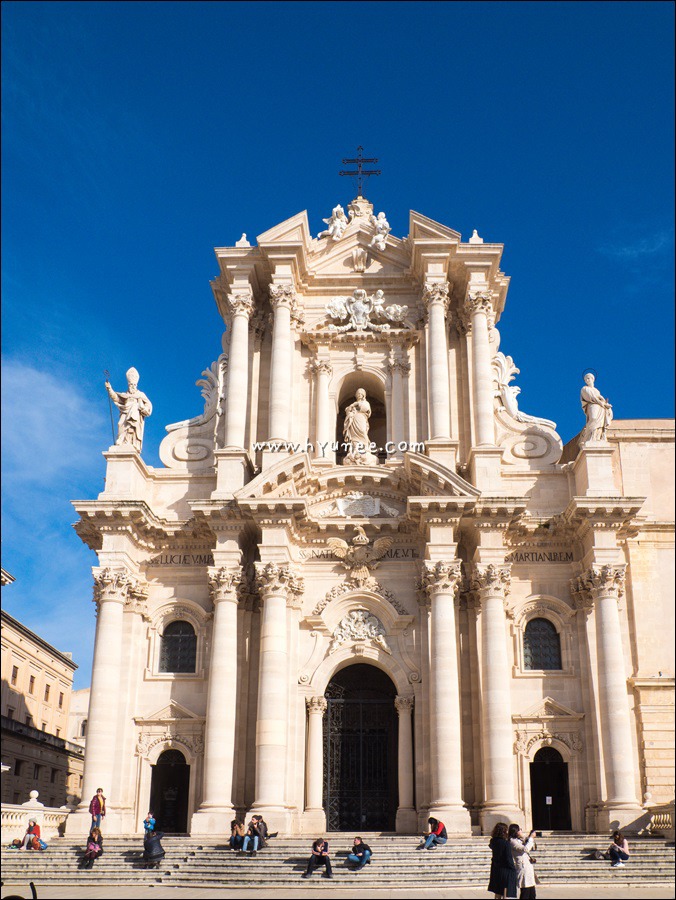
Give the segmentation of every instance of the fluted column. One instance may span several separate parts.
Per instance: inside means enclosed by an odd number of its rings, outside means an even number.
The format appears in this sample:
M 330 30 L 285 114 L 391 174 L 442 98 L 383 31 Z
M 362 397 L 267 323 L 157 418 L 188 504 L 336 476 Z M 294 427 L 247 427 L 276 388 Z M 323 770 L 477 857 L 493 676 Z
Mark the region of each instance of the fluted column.
M 113 771 L 118 744 L 117 727 L 117 716 L 122 670 L 123 614 L 131 591 L 137 583 L 128 571 L 122 568 L 94 567 L 94 598 L 98 608 L 87 730 L 82 797 L 77 813 L 83 816 L 77 830 L 83 830 L 90 822 L 88 811 L 89 802 L 98 788 L 102 786 L 112 808 L 118 791 L 117 785 L 113 784 Z
M 388 365 L 391 377 L 391 439 L 395 446 L 393 451 L 388 458 L 398 458 L 402 456 L 402 452 L 396 448 L 399 443 L 406 440 L 405 430 L 403 377 L 410 369 L 409 363 L 396 357 L 393 352 L 390 358 Z
M 234 663 L 237 659 L 237 615 L 238 603 L 237 588 L 241 579 L 241 567 L 208 567 L 210 593 L 214 609 L 205 734 L 203 796 L 199 811 L 193 816 L 190 833 L 212 833 L 221 823 L 234 815 L 232 799 L 237 687 L 237 669 Z
M 593 565 L 571 585 L 574 591 L 591 599 L 595 616 L 598 675 L 597 679 L 602 745 L 602 755 L 606 785 L 604 804 L 608 821 L 620 820 L 620 827 L 626 827 L 638 813 L 639 804 L 637 800 L 632 745 L 632 733 L 627 692 L 627 674 L 624 660 L 618 602 L 624 591 L 625 566 Z
M 399 800 L 396 818 L 396 831 L 403 833 L 409 833 L 417 827 L 417 816 L 414 804 L 413 742 L 411 717 L 414 704 L 414 696 L 396 696 L 395 705 L 398 715 L 398 786 Z
M 270 381 L 269 434 L 268 441 L 284 441 L 289 439 L 289 427 L 292 398 L 292 315 L 296 310 L 296 292 L 291 284 L 272 284 L 270 288 L 270 299 L 274 312 Z
M 316 377 L 315 421 L 316 427 L 315 458 L 319 460 L 323 459 L 335 463 L 335 454 L 330 445 L 335 441 L 335 427 L 334 418 L 331 414 L 329 391 L 329 385 L 333 370 L 329 361 L 316 359 L 313 363 L 312 367 Z
M 230 340 L 228 354 L 226 414 L 225 427 L 225 448 L 244 449 L 248 392 L 249 348 L 249 318 L 253 311 L 253 300 L 252 291 L 229 294 L 227 300 L 232 315 Z
M 430 707 L 430 740 L 432 797 L 430 804 L 430 814 L 444 821 L 449 831 L 470 833 L 469 813 L 462 805 L 462 746 L 456 629 L 455 604 L 461 573 L 461 561 L 453 560 L 448 562 L 428 562 L 424 564 L 423 583 L 430 600 L 430 674 L 429 685 Z
M 307 793 L 306 810 L 311 811 L 323 810 L 323 718 L 327 708 L 327 701 L 323 696 L 307 697 L 306 702 L 308 714 L 306 789 Z
M 517 821 L 518 812 L 515 796 L 513 745 L 513 731 L 511 715 L 511 669 L 507 653 L 506 634 L 505 599 L 509 590 L 511 565 L 485 565 L 475 567 L 472 578 L 472 589 L 478 593 L 481 606 L 481 628 L 482 638 L 481 667 L 482 689 L 482 743 L 483 753 L 484 799 L 481 815 L 482 826 L 485 833 L 499 821 Z
M 495 437 L 493 415 L 493 380 L 489 339 L 489 328 L 492 324 L 494 314 L 491 291 L 470 292 L 467 297 L 464 309 L 465 317 L 471 324 L 473 394 L 476 433 L 475 438 L 475 446 L 495 446 Z
M 289 680 L 287 640 L 287 597 L 302 592 L 302 580 L 296 577 L 288 566 L 271 563 L 256 563 L 256 575 L 261 601 L 260 659 L 256 732 L 256 778 L 254 810 L 274 815 L 278 824 L 285 813 L 285 763 L 288 752 L 288 702 Z
M 428 382 L 430 417 L 430 439 L 450 439 L 450 397 L 447 336 L 446 331 L 446 315 L 449 303 L 449 285 L 445 282 L 439 283 L 425 283 L 423 301 L 426 305 L 429 319 L 428 330 L 429 351 L 428 366 Z

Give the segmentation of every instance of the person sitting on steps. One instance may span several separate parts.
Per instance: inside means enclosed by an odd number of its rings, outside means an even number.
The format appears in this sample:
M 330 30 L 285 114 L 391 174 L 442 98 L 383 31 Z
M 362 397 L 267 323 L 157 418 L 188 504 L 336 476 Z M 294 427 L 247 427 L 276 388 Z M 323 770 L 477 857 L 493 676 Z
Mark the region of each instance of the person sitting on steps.
M 621 831 L 615 831 L 613 834 L 613 843 L 609 846 L 608 853 L 612 861 L 611 868 L 622 867 L 629 858 L 629 847 L 626 839 Z
M 258 816 L 253 816 L 248 825 L 241 852 L 245 854 L 248 852 L 250 857 L 256 856 L 261 843 L 261 839 L 258 820 Z
M 103 852 L 103 844 L 101 831 L 98 827 L 94 826 L 91 830 L 87 840 L 83 868 L 92 870 L 95 860 L 101 856 Z
M 323 876 L 330 879 L 333 878 L 329 853 L 329 846 L 327 841 L 323 838 L 319 837 L 312 843 L 312 852 L 307 867 L 306 872 L 300 877 L 305 878 L 309 878 L 312 874 L 317 866 L 324 865 L 326 870 Z
M 363 841 L 361 837 L 355 836 L 353 846 L 351 852 L 347 857 L 347 861 L 355 865 L 353 871 L 357 872 L 370 863 L 372 852 L 370 847 Z
M 416 849 L 422 849 L 431 850 L 436 849 L 437 845 L 444 845 L 447 841 L 447 832 L 444 823 L 431 816 L 428 820 L 429 830 L 423 836 L 423 843 Z

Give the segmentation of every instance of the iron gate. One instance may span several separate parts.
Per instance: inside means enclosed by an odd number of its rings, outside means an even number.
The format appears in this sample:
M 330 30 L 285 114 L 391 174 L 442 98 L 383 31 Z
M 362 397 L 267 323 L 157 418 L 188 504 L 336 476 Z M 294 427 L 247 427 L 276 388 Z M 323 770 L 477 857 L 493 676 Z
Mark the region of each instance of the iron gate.
M 325 718 L 324 749 L 324 799 L 328 831 L 394 831 L 397 801 L 396 769 L 397 753 L 396 715 L 393 700 L 327 698 L 328 706 Z

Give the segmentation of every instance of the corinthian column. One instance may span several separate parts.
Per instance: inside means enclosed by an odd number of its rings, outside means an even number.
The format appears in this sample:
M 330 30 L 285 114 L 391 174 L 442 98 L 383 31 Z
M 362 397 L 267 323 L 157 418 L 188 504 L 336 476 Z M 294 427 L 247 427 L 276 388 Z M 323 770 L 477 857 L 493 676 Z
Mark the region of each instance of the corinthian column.
M 252 809 L 256 812 L 274 817 L 281 828 L 288 818 L 285 794 L 285 762 L 288 752 L 287 734 L 289 678 L 287 640 L 287 600 L 291 595 L 302 593 L 304 583 L 293 574 L 290 568 L 272 563 L 256 563 L 256 576 L 262 605 L 261 616 L 260 658 L 256 735 L 256 775 L 255 800 Z
M 396 696 L 395 703 L 399 721 L 398 740 L 398 779 L 399 801 L 396 818 L 396 831 L 402 833 L 411 833 L 417 829 L 417 814 L 414 807 L 413 752 L 412 726 L 411 717 L 414 704 L 414 696 Z
M 322 696 L 306 698 L 308 717 L 307 758 L 307 775 L 306 779 L 307 799 L 306 811 L 311 811 L 315 812 L 319 810 L 323 813 L 323 717 L 327 708 L 327 700 Z
M 272 284 L 270 288 L 270 299 L 274 312 L 270 381 L 269 434 L 268 441 L 284 441 L 289 439 L 290 410 L 292 403 L 292 337 L 291 326 L 292 314 L 296 314 L 296 292 L 291 284 Z
M 506 637 L 505 598 L 509 590 L 511 565 L 475 566 L 471 588 L 479 593 L 481 608 L 482 651 L 481 656 L 482 704 L 482 733 L 484 788 L 484 800 L 481 812 L 482 828 L 485 834 L 499 821 L 517 821 L 520 814 L 515 799 L 513 744 L 513 731 L 511 715 L 511 671 L 507 651 Z
M 316 460 L 323 460 L 331 463 L 335 462 L 335 454 L 330 446 L 335 439 L 335 429 L 330 408 L 329 385 L 332 374 L 332 366 L 328 360 L 315 360 L 311 366 L 316 376 L 316 392 L 315 413 L 316 433 L 315 454 Z
M 403 454 L 397 447 L 400 441 L 406 441 L 404 415 L 405 405 L 404 401 L 403 376 L 410 371 L 410 365 L 406 360 L 398 359 L 392 351 L 388 365 L 391 376 L 391 433 L 390 437 L 395 446 L 392 456 L 399 459 Z
M 426 283 L 424 287 L 423 300 L 427 308 L 429 321 L 428 330 L 429 339 L 428 376 L 428 383 L 430 414 L 430 439 L 450 439 L 450 398 L 447 337 L 446 332 L 446 315 L 449 303 L 449 285 L 445 282 L 440 283 Z
M 210 593 L 214 609 L 205 734 L 203 799 L 198 811 L 192 818 L 191 833 L 213 834 L 215 829 L 221 828 L 224 820 L 234 817 L 232 799 L 237 683 L 237 611 L 238 605 L 237 588 L 241 579 L 241 566 L 227 568 L 208 567 Z
M 431 602 L 430 623 L 430 671 L 429 684 L 430 706 L 430 744 L 432 796 L 430 806 L 430 815 L 443 820 L 448 830 L 457 833 L 470 833 L 470 817 L 462 802 L 462 746 L 455 610 L 455 601 L 461 576 L 461 561 L 453 560 L 449 562 L 428 562 L 424 564 L 423 583 Z
M 489 330 L 494 314 L 491 291 L 470 292 L 467 297 L 464 309 L 465 316 L 471 323 L 473 394 L 476 428 L 476 446 L 494 446 L 495 440 L 493 413 L 493 380 L 489 339 Z
M 228 362 L 226 415 L 225 422 L 225 448 L 244 449 L 248 392 L 248 365 L 249 347 L 248 322 L 253 309 L 253 298 L 251 290 L 229 294 L 227 300 L 232 315 Z
M 117 746 L 118 704 L 122 671 L 123 618 L 125 604 L 137 583 L 126 569 L 94 567 L 94 599 L 98 608 L 86 741 L 82 798 L 75 817 L 78 831 L 89 827 L 91 819 L 88 812 L 89 802 L 100 786 L 106 796 L 112 799 L 111 808 L 119 787 L 112 781 Z M 107 823 L 113 818 L 109 808 Z
M 623 654 L 618 602 L 624 591 L 625 566 L 593 565 L 571 585 L 574 591 L 591 598 L 595 615 L 598 677 L 599 710 L 602 741 L 602 756 L 606 785 L 606 794 L 602 816 L 603 824 L 609 827 L 612 822 L 619 821 L 619 827 L 625 827 L 635 820 L 641 811 L 636 795 L 632 734 L 627 693 L 627 674 Z

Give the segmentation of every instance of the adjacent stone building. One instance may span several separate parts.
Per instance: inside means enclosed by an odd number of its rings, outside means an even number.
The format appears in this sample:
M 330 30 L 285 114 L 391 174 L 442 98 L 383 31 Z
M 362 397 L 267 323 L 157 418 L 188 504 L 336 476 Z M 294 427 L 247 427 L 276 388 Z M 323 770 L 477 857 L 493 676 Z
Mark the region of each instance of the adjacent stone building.
M 552 421 L 520 411 L 513 381 L 519 370 L 500 345 L 498 325 L 506 307 L 509 278 L 499 269 L 503 249 L 411 212 L 408 237 L 398 239 L 360 196 L 344 211 L 336 206 L 322 236 L 312 239 L 305 211 L 248 241 L 216 250 L 219 271 L 211 287 L 225 326 L 223 352 L 199 381 L 205 401 L 203 414 L 168 427 L 160 452 L 164 468 L 148 467 L 138 449 L 150 405 L 131 369 L 127 394 L 111 393 L 121 411 L 119 442 L 107 452 L 106 490 L 96 499 L 76 502 L 78 534 L 100 557 L 93 574 L 98 619 L 87 733 L 84 802 L 70 827 L 87 827 L 86 804 L 98 786 L 108 795 L 108 831 L 137 831 L 150 806 L 167 832 L 223 833 L 234 813 L 262 812 L 273 831 L 314 834 L 328 829 L 418 831 L 430 813 L 444 820 L 450 832 L 488 831 L 498 819 L 574 831 L 641 826 L 646 804 L 673 801 L 674 607 L 673 421 L 617 421 L 589 375 L 582 395 L 587 421 L 582 437 L 564 448 Z
M 14 804 L 27 802 L 32 789 L 39 792 L 41 802 L 50 807 L 75 806 L 80 802 L 83 775 L 84 749 L 67 740 L 68 719 L 74 672 L 77 668 L 70 655 L 60 652 L 3 610 L 2 615 L 2 686 L 1 691 L 2 763 L 8 767 L 1 779 L 2 802 Z

